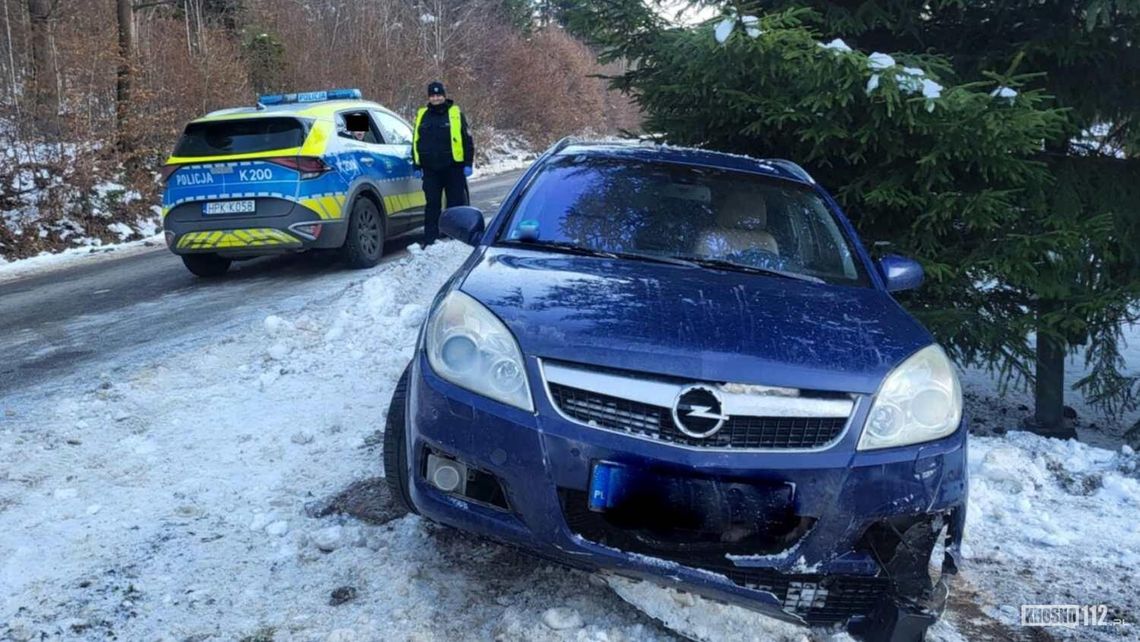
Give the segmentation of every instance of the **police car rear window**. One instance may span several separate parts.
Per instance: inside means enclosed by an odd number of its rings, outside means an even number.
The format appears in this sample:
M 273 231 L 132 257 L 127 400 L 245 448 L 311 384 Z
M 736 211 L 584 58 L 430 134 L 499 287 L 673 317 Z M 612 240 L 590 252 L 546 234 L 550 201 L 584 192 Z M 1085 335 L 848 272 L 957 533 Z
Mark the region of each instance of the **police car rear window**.
M 187 126 L 175 149 L 174 156 L 194 157 L 251 153 L 280 150 L 298 147 L 303 144 L 306 134 L 305 125 L 299 120 L 292 118 L 257 118 L 251 119 L 192 123 Z

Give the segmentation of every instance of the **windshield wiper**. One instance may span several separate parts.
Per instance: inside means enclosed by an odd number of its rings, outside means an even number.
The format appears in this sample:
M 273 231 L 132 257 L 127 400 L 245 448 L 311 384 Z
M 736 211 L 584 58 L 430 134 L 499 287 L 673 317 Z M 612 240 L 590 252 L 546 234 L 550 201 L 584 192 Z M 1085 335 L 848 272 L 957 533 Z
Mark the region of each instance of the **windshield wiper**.
M 702 267 L 747 273 L 768 275 L 820 284 L 827 283 L 823 279 L 813 276 L 771 268 L 767 268 L 743 264 L 721 259 L 716 259 L 704 257 L 686 255 L 684 256 L 673 256 L 674 259 L 683 260 Z
M 617 258 L 661 263 L 689 267 L 700 267 L 695 263 L 680 257 L 663 256 L 628 252 L 616 252 L 596 249 L 583 246 L 571 242 L 559 241 L 527 241 L 516 240 L 500 242 L 500 245 L 533 248 L 547 248 L 573 254 L 613 259 Z
M 618 258 L 617 254 L 610 252 L 587 247 L 568 242 L 560 241 L 535 241 L 514 240 L 510 241 L 501 241 L 498 245 L 531 248 L 545 248 L 570 254 L 608 258 Z

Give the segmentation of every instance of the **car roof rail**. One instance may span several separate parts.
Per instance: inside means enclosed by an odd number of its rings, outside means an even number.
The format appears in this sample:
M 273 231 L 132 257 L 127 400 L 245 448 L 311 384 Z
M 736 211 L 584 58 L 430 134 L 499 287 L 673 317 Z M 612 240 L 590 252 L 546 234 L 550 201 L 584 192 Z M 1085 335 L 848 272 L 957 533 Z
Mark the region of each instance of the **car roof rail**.
M 571 135 L 563 137 L 554 144 L 550 150 L 550 154 L 554 155 L 560 152 L 569 146 L 584 142 L 586 140 L 579 136 Z
M 781 168 L 800 179 L 811 184 L 816 182 L 812 176 L 798 164 L 792 161 L 784 159 L 764 159 L 764 161 Z

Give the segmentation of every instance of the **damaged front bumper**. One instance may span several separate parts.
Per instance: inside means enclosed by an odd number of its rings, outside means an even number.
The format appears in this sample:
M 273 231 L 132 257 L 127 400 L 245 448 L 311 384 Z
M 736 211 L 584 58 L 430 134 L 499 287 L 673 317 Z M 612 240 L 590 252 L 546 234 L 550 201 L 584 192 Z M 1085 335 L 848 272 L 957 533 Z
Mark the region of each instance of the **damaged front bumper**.
M 536 394 L 536 415 L 517 410 L 463 390 L 435 376 L 422 355 L 416 355 L 408 396 L 409 494 L 419 512 L 430 519 L 530 549 L 541 556 L 590 571 L 604 571 L 653 582 L 754 609 L 785 620 L 810 624 L 846 623 L 853 632 L 878 627 L 883 621 L 939 612 L 946 593 L 938 572 L 954 573 L 964 524 L 967 493 L 965 425 L 946 439 L 907 448 L 856 452 L 859 430 L 849 430 L 837 444 L 820 452 L 704 452 L 593 429 L 562 419 L 545 397 Z M 642 479 L 605 499 L 595 496 L 607 466 Z M 446 491 L 430 480 L 449 461 L 461 470 L 462 481 Z M 851 425 L 862 426 L 870 400 L 858 401 Z

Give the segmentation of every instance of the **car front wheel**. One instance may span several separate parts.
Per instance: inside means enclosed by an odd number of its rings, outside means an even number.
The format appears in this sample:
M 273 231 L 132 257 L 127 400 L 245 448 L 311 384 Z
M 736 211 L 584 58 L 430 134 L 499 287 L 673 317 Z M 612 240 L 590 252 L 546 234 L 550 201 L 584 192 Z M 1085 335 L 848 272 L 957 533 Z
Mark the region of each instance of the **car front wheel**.
M 408 492 L 408 470 L 406 444 L 406 400 L 411 368 L 410 363 L 398 381 L 389 406 L 383 441 L 383 450 L 384 472 L 392 506 L 402 514 L 412 513 L 416 512 Z

